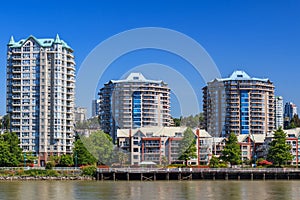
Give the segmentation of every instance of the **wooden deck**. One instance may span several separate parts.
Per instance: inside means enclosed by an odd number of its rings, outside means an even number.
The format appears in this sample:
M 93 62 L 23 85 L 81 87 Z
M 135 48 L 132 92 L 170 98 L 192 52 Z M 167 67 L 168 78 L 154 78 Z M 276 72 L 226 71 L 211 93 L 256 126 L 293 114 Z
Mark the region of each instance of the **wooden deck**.
M 142 181 L 173 180 L 177 180 L 181 181 L 186 180 L 300 180 L 300 169 L 273 168 L 268 168 L 260 169 L 262 168 L 240 169 L 227 168 L 221 169 L 217 169 L 181 168 L 160 169 L 154 168 L 111 168 L 109 169 L 97 169 L 96 180 L 100 180 L 103 181 L 107 180 L 116 181 L 128 181 L 137 180 Z

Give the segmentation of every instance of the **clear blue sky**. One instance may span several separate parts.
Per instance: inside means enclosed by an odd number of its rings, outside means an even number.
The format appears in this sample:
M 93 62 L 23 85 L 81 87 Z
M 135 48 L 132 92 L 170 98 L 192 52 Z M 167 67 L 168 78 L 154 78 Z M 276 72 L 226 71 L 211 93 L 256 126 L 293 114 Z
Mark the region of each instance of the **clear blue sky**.
M 300 1 L 260 1 L 216 1 L 212 0 L 202 1 L 115 1 L 111 0 L 103 1 L 49 1 L 45 4 L 40 1 L 7 1 L 1 2 L 0 11 L 0 84 L 0 114 L 5 114 L 5 100 L 6 46 L 12 34 L 16 40 L 33 35 L 37 37 L 54 37 L 58 33 L 75 51 L 77 69 L 90 51 L 102 41 L 115 34 L 129 29 L 141 27 L 165 27 L 181 32 L 193 38 L 203 46 L 213 59 L 224 77 L 230 75 L 234 70 L 239 69 L 245 70 L 250 76 L 269 78 L 273 81 L 276 87 L 276 95 L 282 95 L 285 101 L 291 101 L 300 106 L 300 94 L 299 90 L 300 70 Z M 164 53 L 145 51 L 131 54 L 115 62 L 115 69 L 107 72 L 103 81 L 99 83 L 99 86 L 110 79 L 116 79 L 120 77 L 117 68 L 122 66 L 129 69 L 140 64 L 155 62 L 171 65 L 180 63 L 178 59 Z M 197 88 L 197 96 L 201 99 L 201 88 L 205 85 L 204 81 L 195 77 L 191 74 L 189 78 L 193 88 Z M 174 115 L 179 115 L 174 110 Z M 185 63 L 181 63 L 183 68 Z

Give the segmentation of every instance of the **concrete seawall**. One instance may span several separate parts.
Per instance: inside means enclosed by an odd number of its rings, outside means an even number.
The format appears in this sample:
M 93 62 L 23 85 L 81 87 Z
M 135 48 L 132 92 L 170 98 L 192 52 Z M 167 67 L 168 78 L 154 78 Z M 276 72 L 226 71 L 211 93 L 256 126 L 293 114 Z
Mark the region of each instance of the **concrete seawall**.
M 259 169 L 233 169 L 229 168 L 223 169 L 206 169 L 190 168 L 162 169 L 140 168 L 135 169 L 131 168 L 115 168 L 113 169 L 98 169 L 96 175 L 96 180 L 100 180 L 103 181 L 107 180 L 116 181 L 128 181 L 137 180 L 142 181 L 173 180 L 177 180 L 181 181 L 186 180 L 300 180 L 300 170 L 296 169 L 275 168 Z

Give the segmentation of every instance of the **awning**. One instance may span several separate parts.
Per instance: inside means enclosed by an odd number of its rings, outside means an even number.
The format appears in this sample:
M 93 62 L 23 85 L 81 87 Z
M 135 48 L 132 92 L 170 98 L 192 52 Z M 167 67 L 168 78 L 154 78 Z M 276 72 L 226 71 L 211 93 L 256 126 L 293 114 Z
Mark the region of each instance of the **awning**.
M 140 162 L 140 165 L 156 165 L 156 163 L 151 161 L 144 161 Z

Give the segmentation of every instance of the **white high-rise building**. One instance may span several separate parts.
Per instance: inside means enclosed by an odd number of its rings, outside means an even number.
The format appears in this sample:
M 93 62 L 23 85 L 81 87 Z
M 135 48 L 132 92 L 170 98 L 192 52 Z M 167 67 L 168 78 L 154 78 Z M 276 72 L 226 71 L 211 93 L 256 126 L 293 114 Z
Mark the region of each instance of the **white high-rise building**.
M 39 158 L 39 165 L 44 166 L 50 155 L 71 154 L 73 142 L 74 110 L 75 69 L 75 65 L 73 53 L 73 49 L 57 35 L 56 38 L 42 39 L 38 39 L 33 36 L 17 41 L 16 42 L 12 36 L 7 46 L 7 112 L 11 118 L 11 128 L 18 136 L 20 140 L 20 146 L 24 152 L 31 152 Z
M 277 130 L 280 126 L 281 127 L 283 128 L 284 122 L 284 114 L 283 97 L 281 96 L 277 96 L 279 97 L 275 97 L 275 127 Z

